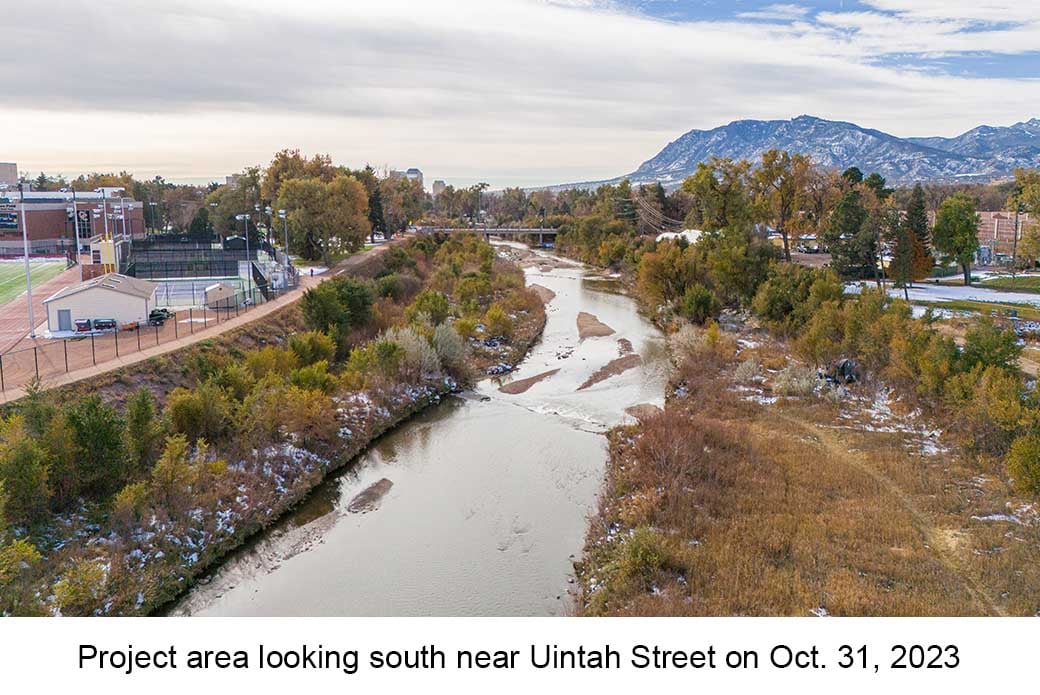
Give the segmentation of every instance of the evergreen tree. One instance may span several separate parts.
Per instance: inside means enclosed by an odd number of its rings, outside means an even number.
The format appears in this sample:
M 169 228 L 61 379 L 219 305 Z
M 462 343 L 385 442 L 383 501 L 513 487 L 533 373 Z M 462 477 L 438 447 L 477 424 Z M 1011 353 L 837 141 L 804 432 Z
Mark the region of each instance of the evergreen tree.
M 926 253 L 931 254 L 931 243 L 925 195 L 923 188 L 919 182 L 913 189 L 906 209 L 905 224 L 917 238 Z
M 368 202 L 369 206 L 368 217 L 371 228 L 371 236 L 370 240 L 374 243 L 374 236 L 376 232 L 383 234 L 385 239 L 387 229 L 382 202 L 382 193 L 377 185 L 371 191 Z

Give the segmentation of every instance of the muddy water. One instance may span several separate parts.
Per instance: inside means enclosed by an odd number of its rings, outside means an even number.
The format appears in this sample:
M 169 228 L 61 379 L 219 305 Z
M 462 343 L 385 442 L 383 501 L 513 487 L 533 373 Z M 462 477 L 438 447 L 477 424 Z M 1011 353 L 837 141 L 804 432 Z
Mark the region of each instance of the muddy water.
M 606 455 L 604 430 L 626 419 L 624 408 L 637 403 L 663 403 L 666 363 L 661 335 L 637 313 L 633 300 L 610 291 L 610 282 L 586 281 L 586 271 L 575 265 L 552 268 L 529 261 L 528 279 L 557 293 L 547 307 L 547 326 L 542 340 L 508 381 L 560 370 L 519 395 L 499 393 L 500 382 L 485 380 L 472 393 L 448 400 L 381 439 L 349 469 L 322 484 L 301 507 L 236 555 L 174 607 L 173 614 L 216 615 L 555 615 L 568 613 L 572 558 L 580 553 L 587 521 L 601 485 Z M 576 390 L 595 371 L 620 355 L 619 338 L 629 340 L 642 365 L 580 391 Z M 615 335 L 579 340 L 575 318 L 584 310 L 615 330 Z

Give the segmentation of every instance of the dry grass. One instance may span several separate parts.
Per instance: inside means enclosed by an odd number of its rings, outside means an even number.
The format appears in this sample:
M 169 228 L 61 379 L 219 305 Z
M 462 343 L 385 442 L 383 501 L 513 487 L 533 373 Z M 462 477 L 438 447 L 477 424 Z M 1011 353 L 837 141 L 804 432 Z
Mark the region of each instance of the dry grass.
M 675 393 L 664 413 L 611 433 L 611 461 L 599 516 L 592 524 L 582 566 L 583 612 L 593 614 L 648 615 L 806 615 L 823 610 L 832 615 L 1033 615 L 1040 607 L 1039 521 L 1002 479 L 997 466 L 930 449 L 913 413 L 896 413 L 880 424 L 873 398 L 861 393 L 842 401 L 814 397 L 774 399 L 771 392 L 777 366 L 790 362 L 783 344 L 769 343 L 731 357 L 700 350 L 697 359 L 681 360 Z M 736 380 L 737 364 L 753 357 L 766 367 L 765 383 L 752 389 Z M 1002 520 L 992 514 L 1013 514 L 1021 523 Z

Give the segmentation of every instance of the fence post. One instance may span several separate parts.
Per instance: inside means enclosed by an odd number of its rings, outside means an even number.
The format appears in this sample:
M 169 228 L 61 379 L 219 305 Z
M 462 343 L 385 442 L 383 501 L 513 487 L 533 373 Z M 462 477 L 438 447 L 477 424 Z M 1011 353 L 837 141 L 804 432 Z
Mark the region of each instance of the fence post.
M 156 344 L 158 347 L 159 343 L 159 325 L 155 323 L 154 329 L 155 327 L 155 334 Z
M 177 322 L 176 312 L 174 312 L 172 316 L 172 318 L 175 330 L 175 339 L 176 341 L 179 337 L 178 327 Z
M 34 352 L 34 366 L 36 379 L 39 380 L 39 374 L 38 355 L 37 348 L 34 344 L 33 350 Z
M 193 307 L 189 307 L 189 324 L 190 334 L 193 334 L 194 330 L 193 311 Z
M 3 365 L 2 354 L 0 354 L 0 391 L 6 391 L 5 387 L 3 371 Z
M 203 311 L 204 325 L 204 329 L 208 327 L 208 319 L 207 310 L 204 306 Z
M 118 333 L 119 331 L 118 326 L 114 332 L 115 349 L 115 353 L 117 358 L 119 357 L 118 340 Z
M 140 337 L 141 329 L 140 326 L 136 332 L 136 335 L 138 347 L 138 350 L 140 353 L 141 349 L 141 341 Z
M 68 341 L 67 339 L 63 339 L 64 359 L 66 373 L 69 373 L 68 354 L 67 347 Z
M 92 358 L 92 362 L 96 367 L 96 361 L 95 342 L 93 330 L 90 334 L 91 344 Z

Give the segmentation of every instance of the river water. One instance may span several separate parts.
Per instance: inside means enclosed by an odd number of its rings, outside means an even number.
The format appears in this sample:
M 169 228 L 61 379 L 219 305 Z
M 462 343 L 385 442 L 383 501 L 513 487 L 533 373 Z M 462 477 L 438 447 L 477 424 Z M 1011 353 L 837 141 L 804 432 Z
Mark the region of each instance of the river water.
M 559 369 L 558 373 L 516 396 L 499 392 L 499 383 L 488 378 L 464 396 L 452 397 L 380 439 L 350 467 L 325 481 L 301 506 L 225 562 L 172 609 L 174 615 L 263 616 L 466 616 L 559 615 L 569 613 L 573 560 L 580 555 L 589 514 L 593 513 L 606 462 L 605 430 L 629 418 L 624 408 L 641 403 L 663 404 L 667 365 L 662 335 L 638 313 L 631 298 L 609 291 L 609 283 L 591 280 L 583 267 L 541 253 L 525 263 L 527 279 L 557 293 L 548 305 L 545 335 L 507 382 Z M 628 339 L 643 364 L 586 389 L 576 390 L 593 372 L 619 356 L 618 338 Z M 616 335 L 579 340 L 576 319 L 580 311 L 591 313 L 616 331 Z M 364 512 L 350 503 L 376 483 L 387 492 Z

